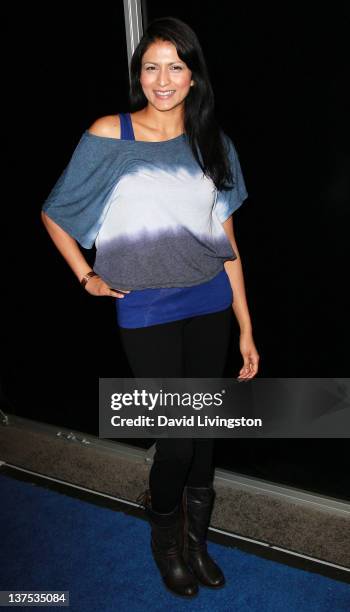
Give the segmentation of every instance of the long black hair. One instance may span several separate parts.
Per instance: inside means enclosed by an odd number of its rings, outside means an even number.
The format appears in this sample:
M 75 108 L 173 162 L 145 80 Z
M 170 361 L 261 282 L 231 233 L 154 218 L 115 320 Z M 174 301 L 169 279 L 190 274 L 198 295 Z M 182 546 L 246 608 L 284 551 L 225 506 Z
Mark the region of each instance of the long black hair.
M 218 190 L 233 188 L 234 179 L 229 161 L 227 146 L 222 137 L 222 131 L 216 120 L 214 112 L 214 95 L 202 49 L 195 33 L 186 23 L 175 17 L 163 17 L 152 21 L 147 28 L 132 56 L 130 67 L 131 80 L 129 96 L 131 113 L 143 109 L 148 103 L 140 82 L 142 58 L 150 45 L 158 40 L 169 41 L 175 45 L 179 57 L 187 66 L 191 70 L 194 83 L 185 99 L 184 128 L 195 158 L 205 175 L 211 178 Z M 198 154 L 197 146 L 202 159 Z

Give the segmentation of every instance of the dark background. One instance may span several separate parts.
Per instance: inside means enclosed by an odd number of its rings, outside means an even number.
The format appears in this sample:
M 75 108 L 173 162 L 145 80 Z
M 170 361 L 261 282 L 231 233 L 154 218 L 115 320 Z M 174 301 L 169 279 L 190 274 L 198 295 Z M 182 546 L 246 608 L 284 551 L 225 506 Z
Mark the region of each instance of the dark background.
M 348 64 L 349 7 L 344 1 L 323 7 L 288 0 L 278 7 L 250 1 L 212 4 L 161 1 L 142 2 L 144 24 L 159 16 L 178 16 L 195 29 L 204 51 L 216 97 L 217 118 L 238 149 L 249 197 L 234 215 L 235 230 L 244 268 L 248 301 L 254 328 L 254 338 L 261 358 L 259 377 L 349 377 L 348 227 L 350 182 Z M 123 6 L 122 0 L 80 7 L 63 3 L 7 9 L 7 24 L 4 38 L 7 54 L 6 107 L 2 129 L 7 138 L 2 256 L 3 297 L 1 407 L 6 412 L 98 435 L 98 378 L 132 376 L 119 341 L 113 298 L 95 298 L 84 292 L 48 236 L 39 216 L 42 204 L 70 158 L 82 132 L 99 116 L 128 110 L 128 71 Z M 216 445 L 216 466 L 350 500 L 347 484 L 349 469 L 348 439 L 261 439 L 219 440 Z M 237 375 L 242 363 L 238 345 L 238 327 L 234 320 L 232 344 L 226 375 Z M 95 250 L 82 251 L 92 265 Z M 152 440 L 127 440 L 148 447 Z

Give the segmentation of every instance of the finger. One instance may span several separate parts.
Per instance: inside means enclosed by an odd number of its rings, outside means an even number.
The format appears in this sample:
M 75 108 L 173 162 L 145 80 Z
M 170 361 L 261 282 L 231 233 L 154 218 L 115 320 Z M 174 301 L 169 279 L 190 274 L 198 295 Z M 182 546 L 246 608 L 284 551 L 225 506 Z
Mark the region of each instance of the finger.
M 116 291 L 116 290 L 111 289 L 109 295 L 113 297 L 122 298 L 126 297 L 125 296 L 125 295 L 121 293 Z
M 249 373 L 250 369 L 250 365 L 249 361 L 245 361 L 243 366 L 242 367 L 240 371 L 240 373 L 242 376 L 246 376 Z
M 249 372 L 245 372 L 242 376 L 241 378 L 247 380 L 245 379 L 250 379 L 254 377 L 256 374 L 258 370 L 258 363 L 252 360 L 250 363 Z M 245 370 L 245 368 L 242 368 L 242 370 Z
M 257 370 L 257 366 L 251 362 L 245 362 L 239 373 L 238 380 L 243 380 L 251 378 L 254 376 Z
M 116 290 L 113 288 L 109 288 L 113 291 L 115 291 L 122 294 L 126 294 L 130 293 L 130 290 Z
M 239 374 L 238 378 L 237 376 L 238 380 L 245 380 L 249 377 L 245 374 Z

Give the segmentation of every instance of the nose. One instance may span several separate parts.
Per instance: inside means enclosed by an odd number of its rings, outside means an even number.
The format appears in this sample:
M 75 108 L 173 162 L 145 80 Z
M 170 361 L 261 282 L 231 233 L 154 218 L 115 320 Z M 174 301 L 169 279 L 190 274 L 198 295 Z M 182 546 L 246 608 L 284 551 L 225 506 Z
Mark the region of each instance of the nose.
M 160 87 L 164 87 L 169 81 L 169 77 L 168 72 L 166 67 L 165 66 L 160 69 L 158 79 L 159 85 Z

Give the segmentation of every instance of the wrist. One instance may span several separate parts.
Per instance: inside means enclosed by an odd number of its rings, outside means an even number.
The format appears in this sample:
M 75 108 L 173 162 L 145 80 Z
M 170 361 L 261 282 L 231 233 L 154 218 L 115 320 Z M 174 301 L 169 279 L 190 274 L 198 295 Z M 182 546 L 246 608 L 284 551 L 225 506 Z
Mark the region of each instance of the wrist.
M 98 276 L 96 272 L 93 270 L 88 271 L 85 275 L 81 277 L 80 282 L 80 283 L 84 289 L 87 283 L 90 279 L 91 278 L 95 276 Z
M 252 335 L 252 327 L 251 323 L 245 323 L 240 325 L 240 333 L 243 334 L 248 334 Z

